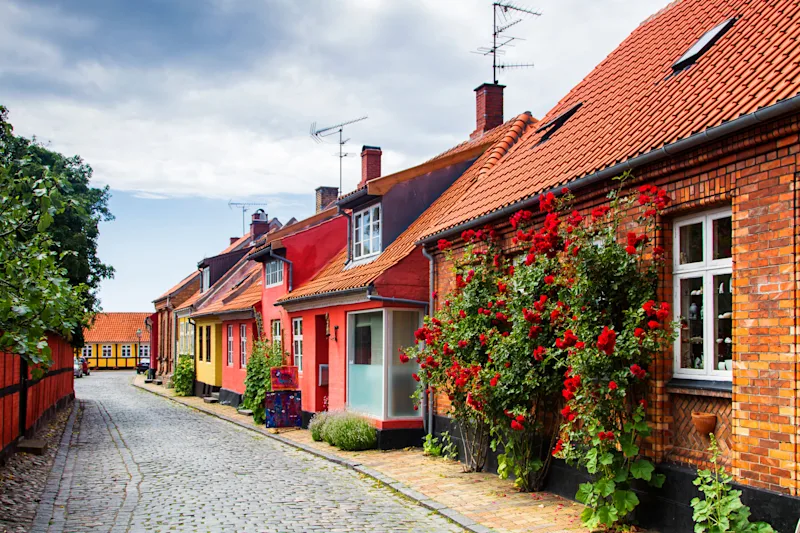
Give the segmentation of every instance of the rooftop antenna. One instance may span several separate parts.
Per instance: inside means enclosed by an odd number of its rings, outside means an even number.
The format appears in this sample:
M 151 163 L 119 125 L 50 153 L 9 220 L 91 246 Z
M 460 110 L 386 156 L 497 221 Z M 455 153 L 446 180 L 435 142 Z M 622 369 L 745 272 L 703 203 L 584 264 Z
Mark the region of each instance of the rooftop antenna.
M 267 206 L 266 202 L 235 202 L 231 199 L 228 203 L 229 209 L 237 208 L 241 208 L 242 212 L 242 235 L 246 234 L 245 233 L 245 225 L 246 213 L 249 207 L 265 207 Z
M 511 42 L 525 40 L 521 38 L 503 35 L 508 29 L 516 25 L 529 16 L 538 16 L 542 14 L 511 2 L 504 2 L 496 1 L 492 3 L 493 9 L 493 42 L 491 47 L 480 47 L 472 53 L 492 56 L 493 83 L 498 85 L 498 70 L 504 69 L 525 68 L 533 67 L 533 63 L 520 63 L 514 64 L 498 63 L 497 56 L 506 54 L 504 48 L 514 46 Z
M 311 137 L 318 143 L 324 142 L 324 138 L 338 133 L 339 137 L 338 143 L 339 145 L 339 187 L 338 194 L 342 195 L 342 159 L 350 154 L 343 152 L 343 145 L 351 139 L 343 139 L 343 127 L 367 119 L 367 116 L 361 117 L 328 127 L 317 129 L 316 122 L 311 123 L 310 133 Z

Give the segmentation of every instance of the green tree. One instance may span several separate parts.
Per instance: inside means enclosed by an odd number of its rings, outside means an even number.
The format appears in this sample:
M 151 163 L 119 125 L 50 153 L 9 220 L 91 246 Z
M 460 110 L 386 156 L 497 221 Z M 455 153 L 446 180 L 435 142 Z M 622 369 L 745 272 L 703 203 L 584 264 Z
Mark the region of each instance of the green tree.
M 97 255 L 97 242 L 100 221 L 113 221 L 113 216 L 108 208 L 109 187 L 99 188 L 90 187 L 92 168 L 78 156 L 68 157 L 50 150 L 33 140 L 12 134 L 10 124 L 3 138 L 3 150 L 0 159 L 11 174 L 18 174 L 24 165 L 27 174 L 32 178 L 43 179 L 47 174 L 58 178 L 54 186 L 64 198 L 68 198 L 53 215 L 53 219 L 46 229 L 53 241 L 51 249 L 57 253 L 56 263 L 64 270 L 64 276 L 73 287 L 86 287 L 80 293 L 80 303 L 87 318 L 101 309 L 97 293 L 101 280 L 113 277 L 114 271 L 112 267 L 103 263 Z M 73 345 L 83 346 L 82 332 L 85 321 L 80 321 L 72 332 Z
M 16 353 L 32 364 L 43 363 L 46 367 L 50 360 L 50 351 L 46 342 L 46 334 L 51 331 L 71 339 L 73 331 L 79 330 L 86 317 L 83 305 L 88 288 L 84 283 L 71 283 L 64 265 L 69 255 L 76 252 L 69 250 L 59 250 L 51 228 L 56 219 L 68 209 L 80 209 L 81 202 L 73 197 L 69 179 L 36 161 L 29 153 L 17 151 L 18 140 L 7 120 L 7 110 L 0 105 L 0 287 L 0 351 Z

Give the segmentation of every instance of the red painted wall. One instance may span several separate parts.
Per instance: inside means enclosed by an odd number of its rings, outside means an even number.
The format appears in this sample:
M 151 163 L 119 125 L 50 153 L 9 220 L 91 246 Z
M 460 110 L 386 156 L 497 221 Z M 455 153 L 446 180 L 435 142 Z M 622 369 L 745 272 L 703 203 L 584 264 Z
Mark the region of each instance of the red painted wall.
M 286 250 L 286 258 L 293 262 L 293 281 L 294 287 L 298 287 L 314 276 L 324 266 L 346 246 L 347 240 L 347 221 L 345 217 L 340 215 L 307 229 L 280 239 Z M 287 275 L 283 280 L 288 283 Z
M 322 410 L 325 395 L 328 397 L 328 410 L 345 409 L 347 402 L 347 313 L 357 311 L 390 307 L 406 307 L 395 305 L 390 305 L 383 302 L 366 302 L 356 304 L 339 305 L 289 313 L 291 319 L 302 316 L 304 325 L 303 338 L 304 349 L 303 360 L 304 371 L 300 375 L 300 381 L 302 397 L 302 409 L 307 412 L 317 412 Z M 316 347 L 323 343 L 326 345 L 329 368 L 329 387 L 317 387 L 320 350 Z M 395 420 L 389 421 L 373 420 L 374 425 L 380 429 L 421 427 L 422 419 L 418 420 Z M 321 338 L 324 331 L 318 332 L 314 326 L 318 317 L 323 317 L 327 312 L 330 326 L 330 335 L 327 339 Z M 292 341 L 289 335 L 287 342 Z M 412 309 L 419 309 L 415 307 L 408 307 Z
M 418 245 L 413 252 L 379 276 L 374 283 L 375 291 L 379 296 L 409 299 L 427 302 L 429 301 L 429 262 L 422 254 L 422 249 Z
M 245 324 L 246 328 L 246 359 L 248 360 L 252 353 L 254 336 L 256 331 L 256 323 L 255 319 L 249 319 L 247 320 L 222 321 L 222 383 L 221 388 L 241 394 L 243 394 L 245 389 L 244 382 L 246 375 L 246 368 L 241 365 L 240 325 Z M 228 364 L 228 325 L 233 326 L 233 359 L 231 365 Z

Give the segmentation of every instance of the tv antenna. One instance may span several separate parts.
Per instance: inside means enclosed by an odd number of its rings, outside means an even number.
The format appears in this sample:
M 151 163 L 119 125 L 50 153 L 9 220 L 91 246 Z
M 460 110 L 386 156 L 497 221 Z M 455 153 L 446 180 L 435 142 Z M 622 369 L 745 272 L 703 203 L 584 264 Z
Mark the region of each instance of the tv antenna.
M 235 202 L 231 199 L 228 203 L 229 209 L 241 208 L 242 212 L 242 235 L 246 234 L 245 233 L 245 225 L 246 213 L 249 207 L 266 207 L 266 202 Z
M 343 127 L 367 119 L 367 116 L 361 117 L 328 127 L 317 129 L 316 122 L 311 123 L 310 133 L 311 137 L 318 143 L 324 143 L 324 138 L 338 133 L 339 137 L 338 143 L 339 145 L 339 153 L 337 154 L 339 158 L 339 187 L 338 194 L 342 195 L 342 161 L 348 154 L 343 151 L 343 145 L 351 139 L 343 139 Z
M 533 67 L 533 63 L 520 63 L 514 64 L 498 63 L 497 56 L 505 55 L 505 48 L 514 46 L 511 42 L 525 40 L 518 37 L 514 37 L 504 34 L 507 30 L 521 22 L 528 16 L 538 16 L 542 14 L 511 2 L 502 2 L 496 1 L 492 3 L 493 9 L 493 41 L 491 47 L 480 47 L 472 53 L 492 56 L 493 83 L 498 85 L 498 70 Z

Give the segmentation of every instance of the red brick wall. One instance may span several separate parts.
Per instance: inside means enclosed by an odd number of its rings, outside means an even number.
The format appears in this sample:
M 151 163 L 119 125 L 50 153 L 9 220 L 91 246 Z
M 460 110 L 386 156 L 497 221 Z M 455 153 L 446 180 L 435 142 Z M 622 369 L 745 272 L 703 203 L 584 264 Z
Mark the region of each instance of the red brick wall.
M 702 397 L 667 387 L 673 375 L 673 351 L 659 356 L 653 363 L 648 415 L 655 430 L 648 444 L 651 457 L 695 465 L 708 459 L 704 449 L 707 444 L 687 419 L 693 406 L 718 413 L 717 430 L 736 478 L 745 484 L 799 496 L 798 472 L 800 432 L 800 365 L 797 359 L 798 271 L 798 200 L 796 189 L 800 120 L 795 116 L 754 128 L 650 167 L 638 169 L 631 187 L 650 182 L 668 190 L 674 201 L 660 222 L 662 229 L 655 240 L 669 252 L 672 248 L 671 219 L 707 209 L 731 205 L 733 220 L 733 387 L 731 400 L 725 393 Z M 442 300 L 453 284 L 451 265 L 436 251 L 434 288 Z M 608 188 L 596 187 L 576 192 L 576 206 L 582 213 L 603 202 Z M 663 271 L 663 300 L 672 301 L 671 266 Z M 510 229 L 504 219 L 496 224 L 510 250 Z M 633 211 L 621 227 L 621 234 L 630 230 L 635 223 Z M 437 413 L 447 413 L 446 397 L 437 399 Z

